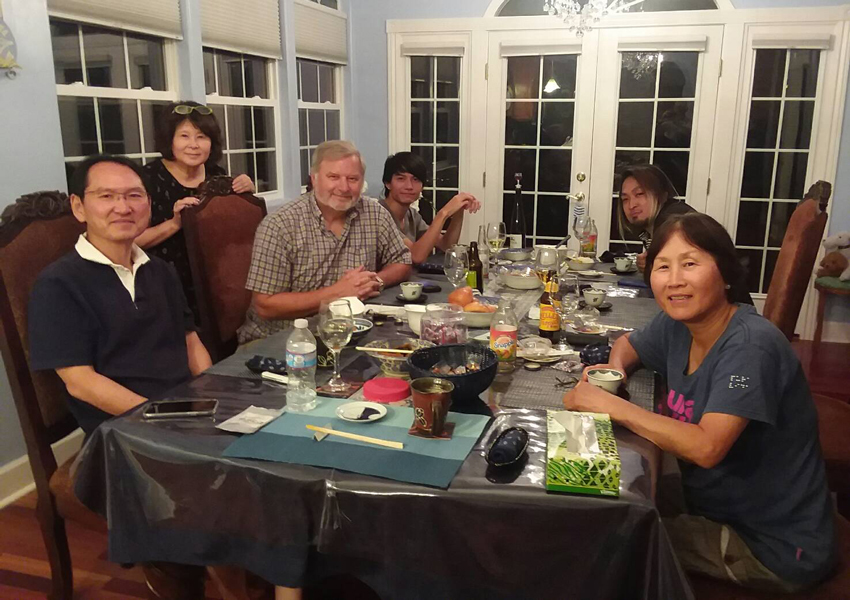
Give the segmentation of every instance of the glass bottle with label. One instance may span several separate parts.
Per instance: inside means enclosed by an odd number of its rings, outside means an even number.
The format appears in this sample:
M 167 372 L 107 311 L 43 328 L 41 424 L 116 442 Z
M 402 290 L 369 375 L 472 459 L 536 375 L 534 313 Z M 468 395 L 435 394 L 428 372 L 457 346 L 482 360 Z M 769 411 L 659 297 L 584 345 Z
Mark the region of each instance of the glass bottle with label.
M 499 301 L 498 307 L 492 318 L 490 330 L 490 348 L 496 355 L 498 359 L 498 373 L 513 372 L 516 358 L 517 342 L 518 321 L 511 305 L 511 299 L 503 297 Z
M 515 197 L 510 220 L 507 224 L 507 229 L 508 247 L 513 248 L 523 248 L 527 247 L 526 234 L 527 230 L 524 210 L 522 204 L 522 187 L 521 183 L 522 177 L 522 173 L 515 173 L 516 183 L 515 190 Z
M 480 225 L 478 233 L 478 251 L 482 266 L 482 272 L 485 285 L 489 277 L 490 247 L 487 238 L 485 225 Z
M 540 300 L 540 306 L 539 335 L 550 340 L 554 340 L 560 330 L 560 319 L 555 304 L 554 296 L 557 289 L 557 279 L 552 279 L 546 283 L 544 292 Z
M 471 241 L 469 249 L 469 270 L 467 276 L 467 284 L 482 293 L 484 288 L 483 264 L 479 254 L 479 249 L 477 241 Z

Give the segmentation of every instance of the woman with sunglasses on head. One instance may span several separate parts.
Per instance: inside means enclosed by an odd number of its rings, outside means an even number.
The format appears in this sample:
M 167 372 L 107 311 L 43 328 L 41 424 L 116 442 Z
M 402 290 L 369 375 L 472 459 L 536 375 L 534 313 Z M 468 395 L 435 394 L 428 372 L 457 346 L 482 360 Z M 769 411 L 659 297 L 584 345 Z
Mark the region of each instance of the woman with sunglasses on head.
M 198 189 L 201 184 L 213 177 L 227 174 L 218 163 L 222 157 L 222 137 L 220 127 L 211 109 L 196 102 L 182 101 L 167 105 L 156 125 L 156 150 L 162 154 L 162 158 L 146 165 L 147 185 L 151 200 L 151 225 L 135 240 L 138 245 L 152 254 L 174 265 L 182 282 L 188 304 L 198 319 L 197 305 L 182 226 L 181 213 L 185 208 L 199 204 Z M 254 192 L 254 184 L 246 174 L 233 177 L 232 188 L 235 193 Z
M 780 592 L 791 592 L 815 585 L 829 575 L 836 562 L 834 519 L 819 440 L 817 412 L 802 367 L 785 336 L 753 307 L 734 302 L 735 288 L 743 285 L 743 273 L 731 238 L 719 223 L 707 215 L 693 213 L 671 217 L 657 232 L 648 251 L 645 276 L 662 311 L 647 327 L 616 340 L 606 366 L 626 374 L 642 364 L 665 377 L 669 392 L 658 413 L 650 412 L 583 380 L 563 398 L 566 409 L 602 413 L 679 458 L 686 513 L 663 521 L 684 569 L 747 586 Z
M 696 211 L 692 207 L 676 198 L 678 193 L 668 177 L 660 168 L 648 164 L 629 167 L 620 174 L 620 185 L 617 215 L 620 232 L 624 239 L 627 232 L 635 234 L 643 241 L 644 251 L 637 257 L 637 267 L 643 271 L 647 252 L 652 240 L 653 232 L 672 216 Z

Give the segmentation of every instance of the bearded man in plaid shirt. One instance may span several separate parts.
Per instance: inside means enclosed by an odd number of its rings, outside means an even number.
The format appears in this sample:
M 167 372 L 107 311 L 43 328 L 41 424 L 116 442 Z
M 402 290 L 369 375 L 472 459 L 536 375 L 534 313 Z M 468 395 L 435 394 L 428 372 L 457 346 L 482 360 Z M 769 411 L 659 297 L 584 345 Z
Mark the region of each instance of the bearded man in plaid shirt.
M 385 288 L 406 280 L 411 270 L 411 255 L 398 228 L 389 212 L 372 199 L 360 196 L 364 181 L 365 166 L 358 150 L 348 141 L 327 141 L 315 149 L 311 170 L 313 190 L 288 203 L 264 219 L 257 230 L 246 288 L 252 291 L 252 304 L 238 333 L 241 344 L 268 336 L 291 326 L 294 319 L 317 314 L 321 302 L 347 296 L 356 296 L 363 301 L 376 296 Z

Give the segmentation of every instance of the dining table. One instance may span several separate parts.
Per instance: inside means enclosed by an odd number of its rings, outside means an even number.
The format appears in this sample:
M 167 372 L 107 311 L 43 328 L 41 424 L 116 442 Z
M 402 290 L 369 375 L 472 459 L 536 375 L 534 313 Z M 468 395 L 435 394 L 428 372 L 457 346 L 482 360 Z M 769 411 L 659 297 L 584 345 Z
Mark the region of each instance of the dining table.
M 167 398 L 215 398 L 220 402 L 214 418 L 145 421 L 141 406 L 102 424 L 88 439 L 74 464 L 76 494 L 85 505 L 108 518 L 109 559 L 119 563 L 162 561 L 187 564 L 226 564 L 240 566 L 279 586 L 304 586 L 330 575 L 345 573 L 361 579 L 384 599 L 634 598 L 647 599 L 693 599 L 689 583 L 676 558 L 656 507 L 656 489 L 661 467 L 661 452 L 655 445 L 620 426 L 613 427 L 622 468 L 618 498 L 547 492 L 545 485 L 547 437 L 546 410 L 562 410 L 563 388 L 556 385 L 564 373 L 548 366 L 535 372 L 520 368 L 498 375 L 472 411 L 492 417 L 446 490 L 337 469 L 225 456 L 226 449 L 241 436 L 215 427 L 251 405 L 278 410 L 286 405 L 286 387 L 260 378 L 245 365 L 255 355 L 283 358 L 287 332 L 281 332 L 239 350 L 192 380 L 168 392 Z M 608 289 L 612 309 L 600 314 L 600 322 L 616 327 L 641 327 L 659 311 L 635 276 L 608 274 L 581 282 Z M 527 457 L 519 466 L 505 470 L 489 466 L 484 455 L 495 433 L 509 426 L 523 427 L 529 434 Z M 541 291 L 510 290 L 493 277 L 484 290 L 488 296 L 510 296 L 520 321 L 520 337 L 536 333 L 536 323 L 527 318 Z M 344 379 L 363 382 L 379 374 L 378 362 L 353 348 L 342 350 L 340 364 Z M 654 374 L 640 369 L 629 377 L 626 388 L 629 400 L 652 411 L 659 387 Z M 403 319 L 373 327 L 362 342 L 412 334 Z M 429 295 L 429 301 L 444 302 L 452 288 L 443 275 L 416 274 L 412 279 L 434 283 L 442 289 Z M 401 308 L 398 285 L 369 300 L 369 305 Z M 330 378 L 330 369 L 318 369 L 317 384 Z

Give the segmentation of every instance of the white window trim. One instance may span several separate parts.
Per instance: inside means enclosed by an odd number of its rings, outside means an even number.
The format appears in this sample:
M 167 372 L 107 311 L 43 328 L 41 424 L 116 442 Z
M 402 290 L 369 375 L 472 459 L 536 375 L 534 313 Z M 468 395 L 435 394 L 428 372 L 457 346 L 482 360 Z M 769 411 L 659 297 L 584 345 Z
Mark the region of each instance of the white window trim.
M 230 171 L 230 162 L 229 155 L 263 153 L 276 152 L 276 157 L 274 163 L 277 187 L 275 189 L 261 192 L 255 192 L 256 196 L 263 198 L 275 198 L 280 196 L 284 186 L 280 151 L 283 143 L 279 105 L 276 98 L 277 82 L 276 59 L 245 53 L 235 53 L 244 56 L 248 56 L 266 61 L 266 80 L 270 98 L 255 96 L 249 98 L 232 96 L 222 96 L 216 92 L 205 96 L 205 104 L 225 107 L 225 122 L 219 124 L 223 134 L 223 156 L 227 162 L 228 172 Z M 227 106 L 258 107 L 273 108 L 274 136 L 274 148 L 265 148 L 229 149 L 229 131 L 227 125 Z M 218 87 L 218 61 L 214 59 L 214 75 Z M 220 51 L 219 49 L 204 47 L 204 50 Z M 244 88 L 244 62 L 243 64 L 243 90 Z M 255 162 L 255 179 L 257 171 Z
M 346 126 L 343 79 L 345 70 L 343 65 L 315 59 L 307 56 L 297 55 L 296 60 L 296 77 L 298 78 L 296 91 L 303 88 L 300 79 L 300 71 L 297 67 L 297 60 L 303 60 L 321 63 L 332 67 L 334 75 L 334 93 L 337 101 L 333 103 L 325 102 L 307 102 L 297 98 L 297 110 L 305 109 L 322 110 L 338 110 L 340 117 L 340 139 L 345 140 L 347 131 Z M 300 146 L 300 129 L 295 137 L 298 152 L 299 168 L 299 175 L 302 149 L 311 147 L 308 140 L 308 146 Z M 306 193 L 306 185 L 300 185 L 301 193 Z M 329 10 L 334 11 L 327 7 L 322 7 Z

